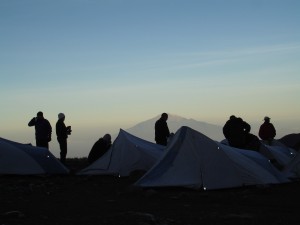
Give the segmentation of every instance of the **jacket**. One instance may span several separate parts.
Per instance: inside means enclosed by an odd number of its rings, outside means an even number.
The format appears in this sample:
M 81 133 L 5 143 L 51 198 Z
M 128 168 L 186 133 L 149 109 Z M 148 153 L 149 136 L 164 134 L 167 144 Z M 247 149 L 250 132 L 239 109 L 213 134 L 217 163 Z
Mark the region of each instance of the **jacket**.
M 161 118 L 160 119 L 156 121 L 155 126 L 155 138 L 156 142 L 165 142 L 165 143 L 167 142 L 167 138 L 170 136 L 170 132 L 166 121 Z
M 51 125 L 47 119 L 43 118 L 33 117 L 28 124 L 28 126 L 35 126 L 35 136 L 37 140 L 44 140 L 51 141 L 52 129 Z
M 276 136 L 276 132 L 275 128 L 272 123 L 266 122 L 265 122 L 260 126 L 259 133 L 259 137 L 263 140 L 267 140 L 272 139 Z
M 56 124 L 56 130 L 57 140 L 59 141 L 64 140 L 68 138 L 68 134 L 66 125 L 65 125 L 63 120 L 59 119 Z

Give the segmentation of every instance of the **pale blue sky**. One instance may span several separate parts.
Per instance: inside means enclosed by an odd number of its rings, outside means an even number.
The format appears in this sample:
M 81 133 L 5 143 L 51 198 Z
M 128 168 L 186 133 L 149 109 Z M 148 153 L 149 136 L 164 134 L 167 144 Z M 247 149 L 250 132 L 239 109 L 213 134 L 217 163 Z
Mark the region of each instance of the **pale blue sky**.
M 276 123 L 282 125 L 293 124 L 292 130 L 299 129 L 300 63 L 300 1 L 295 0 L 108 0 L 0 0 L 0 99 L 1 105 L 0 136 L 18 141 L 34 141 L 33 129 L 27 127 L 28 121 L 41 109 L 54 128 L 58 112 L 64 112 L 67 116 L 66 123 L 70 123 L 79 137 L 81 133 L 87 134 L 91 127 L 98 132 L 93 138 L 98 137 L 107 132 L 118 132 L 119 128 L 125 129 L 164 112 L 215 124 L 223 125 L 230 114 L 235 114 L 250 122 L 260 122 L 265 115 L 269 115 Z

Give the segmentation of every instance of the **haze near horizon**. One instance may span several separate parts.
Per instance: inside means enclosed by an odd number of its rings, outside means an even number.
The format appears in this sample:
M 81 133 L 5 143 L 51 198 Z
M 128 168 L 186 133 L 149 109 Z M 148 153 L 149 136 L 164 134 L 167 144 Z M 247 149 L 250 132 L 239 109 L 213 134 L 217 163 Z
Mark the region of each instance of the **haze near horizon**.
M 280 127 L 286 127 L 295 132 L 299 132 L 300 108 L 298 101 L 300 90 L 300 29 L 300 2 L 296 0 L 254 0 L 250 1 L 230 0 L 226 1 L 218 0 L 167 0 L 163 1 L 113 0 L 108 1 L 80 0 L 43 1 L 35 0 L 20 1 L 14 0 L 2 0 L 0 4 L 0 70 L 1 74 L 0 91 L 1 112 L 0 125 L 0 136 L 21 142 L 34 142 L 34 130 L 27 127 L 27 122 L 41 110 L 54 129 L 58 113 L 63 112 L 66 116 L 66 125 L 71 125 L 76 138 L 70 137 L 70 145 L 85 142 L 88 138 L 96 140 L 106 133 L 115 133 L 121 128 L 125 129 L 167 111 L 188 118 L 222 126 L 231 114 L 238 115 L 250 123 L 261 123 L 264 116 L 270 116 L 274 124 Z M 53 131 L 52 142 L 56 142 L 56 135 Z

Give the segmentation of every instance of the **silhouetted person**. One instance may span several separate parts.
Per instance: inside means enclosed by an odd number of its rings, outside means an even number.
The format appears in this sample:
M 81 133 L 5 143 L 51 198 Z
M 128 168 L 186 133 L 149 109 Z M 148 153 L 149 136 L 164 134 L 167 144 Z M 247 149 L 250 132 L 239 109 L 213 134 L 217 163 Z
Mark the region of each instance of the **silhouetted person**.
M 60 160 L 64 165 L 66 161 L 67 151 L 67 141 L 68 135 L 71 135 L 71 126 L 66 126 L 64 122 L 65 120 L 65 116 L 63 113 L 59 113 L 58 116 L 58 120 L 56 124 L 56 132 L 57 138 L 60 148 Z
M 271 122 L 270 124 L 270 119 L 267 115 L 265 118 L 264 116 L 264 122 L 260 127 L 259 132 L 259 136 L 266 144 L 271 145 L 272 143 L 272 141 L 276 135 L 276 130 L 273 124 Z
M 245 146 L 244 148 L 249 150 L 260 151 L 261 142 L 260 142 L 259 138 L 255 135 L 251 133 L 246 133 L 246 141 Z
M 249 124 L 244 121 L 240 118 L 235 117 L 237 116 L 232 115 L 228 121 L 225 124 L 223 128 L 223 133 L 226 139 L 227 139 L 230 146 L 238 148 L 244 148 L 246 144 L 246 134 L 249 133 L 251 128 Z
M 257 136 L 254 135 L 250 133 L 251 127 L 251 126 L 241 118 L 237 118 L 233 114 L 228 121 L 226 123 L 223 128 L 223 133 L 226 139 L 227 139 L 230 146 L 238 148 L 259 151 L 260 146 L 260 142 Z
M 97 141 L 96 141 L 91 150 L 88 156 L 88 161 L 90 164 L 97 160 L 98 159 L 102 156 L 108 151 L 111 146 L 111 135 L 109 134 L 105 134 L 104 136 Z
M 44 147 L 48 149 L 49 149 L 49 142 L 51 141 L 52 129 L 52 128 L 48 120 L 43 117 L 43 111 L 42 113 L 41 111 L 37 113 L 37 117 L 32 118 L 28 124 L 28 126 L 35 126 L 35 130 L 36 146 L 40 147 Z
M 156 143 L 162 145 L 166 146 L 167 144 L 168 137 L 170 136 L 170 132 L 166 121 L 168 120 L 168 114 L 163 112 L 159 120 L 156 121 L 155 126 L 155 139 Z

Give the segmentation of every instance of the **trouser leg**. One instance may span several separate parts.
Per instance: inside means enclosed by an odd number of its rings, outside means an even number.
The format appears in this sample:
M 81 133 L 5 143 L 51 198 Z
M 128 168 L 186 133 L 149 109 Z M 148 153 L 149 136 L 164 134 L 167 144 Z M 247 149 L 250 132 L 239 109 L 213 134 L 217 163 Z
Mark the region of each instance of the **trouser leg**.
M 61 140 L 60 142 L 59 140 L 60 150 L 60 161 L 63 163 L 65 163 L 66 159 L 67 151 L 67 140 Z

